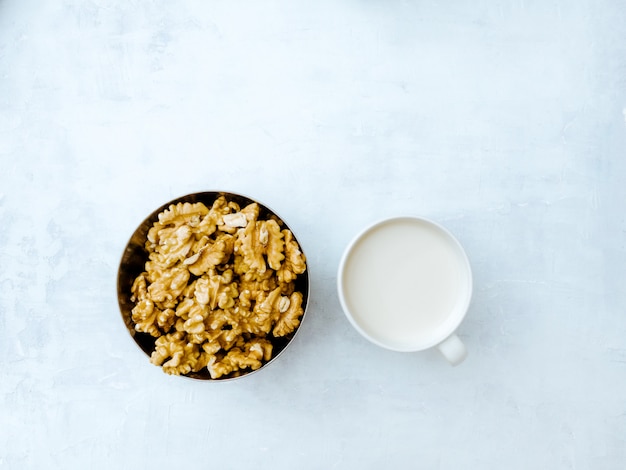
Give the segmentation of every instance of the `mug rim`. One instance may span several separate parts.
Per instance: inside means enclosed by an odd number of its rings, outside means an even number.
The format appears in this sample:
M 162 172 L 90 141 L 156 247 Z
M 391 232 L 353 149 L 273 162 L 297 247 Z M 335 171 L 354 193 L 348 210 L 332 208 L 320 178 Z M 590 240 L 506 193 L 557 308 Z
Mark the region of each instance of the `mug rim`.
M 457 238 L 445 227 L 439 223 L 427 217 L 414 215 L 400 215 L 380 219 L 366 226 L 352 238 L 344 250 L 338 267 L 337 282 L 338 295 L 343 312 L 351 324 L 364 338 L 377 345 L 389 350 L 401 352 L 413 352 L 422 351 L 436 346 L 455 333 L 467 314 L 473 294 L 473 278 L 471 266 L 466 251 Z M 444 236 L 447 242 L 451 243 L 458 251 L 464 268 L 466 272 L 467 284 L 465 299 L 445 321 L 452 319 L 449 327 L 445 330 L 445 334 L 441 334 L 421 343 L 417 346 L 401 347 L 385 342 L 367 332 L 358 322 L 348 305 L 346 299 L 344 281 L 344 276 L 346 264 L 356 245 L 375 229 L 384 225 L 391 224 L 403 220 L 418 221 L 430 226 Z

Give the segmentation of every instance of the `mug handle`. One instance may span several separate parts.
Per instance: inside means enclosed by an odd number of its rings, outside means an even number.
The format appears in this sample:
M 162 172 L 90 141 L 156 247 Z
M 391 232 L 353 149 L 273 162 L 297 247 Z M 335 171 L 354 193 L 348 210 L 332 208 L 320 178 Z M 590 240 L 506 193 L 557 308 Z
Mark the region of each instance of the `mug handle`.
M 461 363 L 467 356 L 467 350 L 463 342 L 459 339 L 457 335 L 453 333 L 446 339 L 437 345 L 437 347 L 442 355 L 449 361 L 451 365 L 455 366 Z

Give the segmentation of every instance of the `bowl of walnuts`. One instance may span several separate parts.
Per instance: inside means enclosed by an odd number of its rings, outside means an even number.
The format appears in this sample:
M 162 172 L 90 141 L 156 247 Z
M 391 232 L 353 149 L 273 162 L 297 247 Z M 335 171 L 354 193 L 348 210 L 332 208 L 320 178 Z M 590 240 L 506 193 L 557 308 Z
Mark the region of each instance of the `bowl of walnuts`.
M 245 196 L 227 192 L 199 192 L 180 197 L 164 204 L 149 215 L 133 233 L 125 248 L 119 267 L 117 282 L 118 303 L 126 328 L 136 343 L 149 357 L 151 363 L 162 368 L 165 373 L 203 380 L 223 381 L 245 376 L 261 369 L 278 357 L 293 340 L 304 318 L 309 296 L 309 281 L 306 257 L 292 231 L 276 213 L 262 204 Z

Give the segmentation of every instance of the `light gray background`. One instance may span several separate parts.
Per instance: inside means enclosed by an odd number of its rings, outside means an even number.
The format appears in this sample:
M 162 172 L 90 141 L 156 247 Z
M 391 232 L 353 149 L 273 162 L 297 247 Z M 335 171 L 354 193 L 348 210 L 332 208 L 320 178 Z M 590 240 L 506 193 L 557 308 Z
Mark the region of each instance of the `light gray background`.
M 156 1 L 0 0 L 0 468 L 164 468 L 168 467 L 318 469 L 424 468 L 429 469 L 622 469 L 626 458 L 625 174 L 626 168 L 626 7 L 625 1 L 252 1 Z M 288 352 L 263 372 L 233 383 L 201 383 L 165 375 L 131 342 L 118 313 L 115 284 L 118 262 L 129 235 L 151 210 L 187 192 L 216 189 L 245 193 L 276 209 L 296 232 L 309 259 L 313 296 L 304 325 Z M 393 353 L 370 345 L 355 332 L 341 312 L 335 288 L 336 270 L 343 248 L 360 228 L 382 217 L 409 213 L 431 217 L 447 226 L 466 247 L 476 275 L 472 307 L 459 332 L 471 352 L 466 362 L 453 369 L 434 351 L 411 354 Z

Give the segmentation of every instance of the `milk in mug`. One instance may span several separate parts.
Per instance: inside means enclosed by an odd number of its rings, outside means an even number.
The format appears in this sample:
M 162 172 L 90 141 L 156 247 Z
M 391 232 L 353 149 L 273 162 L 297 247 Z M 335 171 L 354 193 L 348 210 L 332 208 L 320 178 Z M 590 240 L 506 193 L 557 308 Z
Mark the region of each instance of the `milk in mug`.
M 372 227 L 355 240 L 342 261 L 339 283 L 343 306 L 354 326 L 372 341 L 387 348 L 402 351 L 421 350 L 435 345 L 442 341 L 454 330 L 465 314 L 471 295 L 471 273 L 465 253 L 456 240 L 444 228 L 423 219 L 408 217 L 402 217 L 385 221 Z

